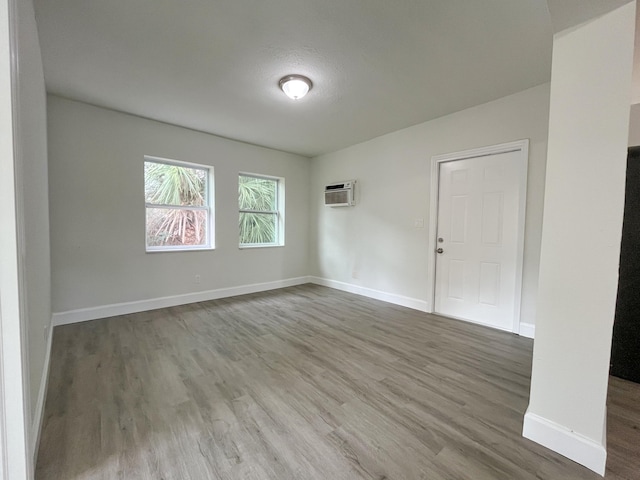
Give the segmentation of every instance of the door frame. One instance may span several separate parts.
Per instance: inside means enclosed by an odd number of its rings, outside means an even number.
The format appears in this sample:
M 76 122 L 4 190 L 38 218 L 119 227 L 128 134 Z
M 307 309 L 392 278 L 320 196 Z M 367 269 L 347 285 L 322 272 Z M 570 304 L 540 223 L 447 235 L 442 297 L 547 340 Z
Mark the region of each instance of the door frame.
M 435 303 L 436 275 L 436 245 L 439 202 L 439 187 L 440 167 L 442 163 L 460 160 L 465 160 L 484 157 L 502 153 L 518 152 L 519 180 L 519 204 L 516 261 L 516 280 L 512 332 L 518 334 L 520 333 L 520 321 L 522 289 L 522 280 L 524 253 L 524 246 L 526 210 L 527 182 L 529 139 L 523 139 L 517 141 L 433 156 L 431 162 L 430 208 L 428 246 L 428 277 L 429 283 L 427 295 L 427 305 L 428 313 L 434 313 Z
M 22 136 L 19 119 L 18 42 L 18 0 L 5 0 L 0 6 L 0 130 L 0 169 L 3 173 L 0 177 L 0 221 L 4 228 L 0 241 L 0 325 L 0 478 L 6 480 L 33 478 L 33 455 L 29 435 L 31 423 L 30 403 L 29 358 L 28 354 L 26 290 L 24 275 L 24 244 L 23 205 L 19 198 L 21 185 L 20 181 L 22 174 L 20 140 Z

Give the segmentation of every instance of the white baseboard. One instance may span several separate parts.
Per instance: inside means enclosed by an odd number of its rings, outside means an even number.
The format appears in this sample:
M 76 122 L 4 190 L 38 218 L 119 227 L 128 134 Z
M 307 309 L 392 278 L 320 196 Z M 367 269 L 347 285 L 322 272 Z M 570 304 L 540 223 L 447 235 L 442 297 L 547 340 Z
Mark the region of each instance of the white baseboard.
M 527 411 L 524 418 L 523 436 L 552 450 L 586 467 L 603 476 L 605 472 L 606 458 L 606 445 L 595 441 L 552 421 Z
M 520 323 L 520 328 L 519 335 L 522 336 L 533 339 L 535 338 L 535 326 L 534 324 L 524 323 Z
M 308 282 L 368 297 L 421 311 L 428 312 L 428 304 L 426 301 L 404 296 L 381 291 L 343 282 L 318 277 L 310 276 Z
M 36 464 L 44 418 L 44 410 L 48 387 L 53 332 L 53 318 L 48 331 L 48 337 L 46 343 L 45 357 L 42 375 L 38 393 L 38 396 L 31 428 L 31 440 L 32 438 L 31 451 L 34 465 Z
M 264 291 L 309 283 L 309 277 L 298 277 L 270 282 L 218 289 L 150 299 L 114 304 L 55 313 L 53 315 L 53 325 L 57 326 L 104 318 L 181 305 Z

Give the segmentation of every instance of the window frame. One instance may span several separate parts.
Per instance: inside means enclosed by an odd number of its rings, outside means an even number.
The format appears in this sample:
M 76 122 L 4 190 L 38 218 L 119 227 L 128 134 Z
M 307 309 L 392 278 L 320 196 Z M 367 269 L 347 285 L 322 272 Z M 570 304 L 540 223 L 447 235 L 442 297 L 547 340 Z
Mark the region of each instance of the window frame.
M 285 187 L 285 179 L 282 177 L 246 172 L 238 172 L 238 188 L 240 183 L 240 177 L 247 177 L 275 181 L 276 185 L 276 193 L 275 198 L 276 204 L 274 210 L 263 210 L 241 209 L 238 202 L 238 221 L 241 213 L 245 213 L 266 214 L 275 215 L 276 221 L 276 230 L 275 232 L 276 238 L 274 243 L 240 243 L 240 230 L 238 224 L 238 244 L 240 249 L 269 248 L 285 246 Z
M 145 238 L 145 253 L 154 253 L 179 252 L 215 250 L 214 209 L 212 205 L 214 196 L 214 166 L 145 155 L 143 162 L 143 197 L 145 208 L 144 232 Z M 202 170 L 206 171 L 205 196 L 205 205 L 201 206 L 175 205 L 169 204 L 157 204 L 147 202 L 144 189 L 145 171 L 145 166 L 146 162 L 156 163 L 161 164 L 193 169 Z M 205 226 L 205 244 L 192 246 L 184 245 L 149 246 L 148 242 L 147 227 L 147 212 L 149 208 L 177 210 L 205 211 L 207 220 Z

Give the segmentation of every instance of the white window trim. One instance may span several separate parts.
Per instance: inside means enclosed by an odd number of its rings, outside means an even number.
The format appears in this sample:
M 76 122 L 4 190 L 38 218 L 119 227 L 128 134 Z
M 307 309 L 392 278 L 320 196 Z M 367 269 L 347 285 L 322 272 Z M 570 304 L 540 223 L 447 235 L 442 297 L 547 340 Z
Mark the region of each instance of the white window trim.
M 156 204 L 145 202 L 145 222 L 144 227 L 145 249 L 146 253 L 156 253 L 179 252 L 214 250 L 215 246 L 214 214 L 215 210 L 212 206 L 212 202 L 214 198 L 214 168 L 213 166 L 146 155 L 145 154 L 143 164 L 143 180 L 144 178 L 144 163 L 149 162 L 158 163 L 175 166 L 203 170 L 207 171 L 207 182 L 205 194 L 205 206 L 190 206 L 174 205 Z M 205 233 L 205 245 L 189 246 L 178 245 L 164 246 L 149 246 L 147 243 L 147 233 L 146 216 L 147 208 L 171 209 L 184 210 L 198 210 L 208 212 L 207 218 L 208 220 Z
M 254 210 L 244 209 L 240 209 L 238 204 L 238 213 L 247 213 L 272 214 L 276 216 L 276 242 L 272 243 L 243 244 L 239 242 L 239 249 L 245 249 L 268 248 L 281 247 L 285 246 L 285 181 L 284 177 L 279 177 L 267 175 L 245 172 L 239 172 L 238 177 L 239 182 L 240 176 L 271 180 L 276 181 L 276 209 L 269 211 Z M 239 230 L 238 237 L 239 239 Z

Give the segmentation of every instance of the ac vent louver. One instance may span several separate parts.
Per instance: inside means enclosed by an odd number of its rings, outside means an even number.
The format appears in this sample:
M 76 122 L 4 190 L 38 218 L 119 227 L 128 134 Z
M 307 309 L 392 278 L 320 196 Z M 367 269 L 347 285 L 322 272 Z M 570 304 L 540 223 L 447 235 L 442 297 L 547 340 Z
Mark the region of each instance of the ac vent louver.
M 337 182 L 332 183 L 325 186 L 324 198 L 325 200 L 325 206 L 337 207 L 354 206 L 355 204 L 354 189 L 356 181 L 352 179 L 351 181 Z

